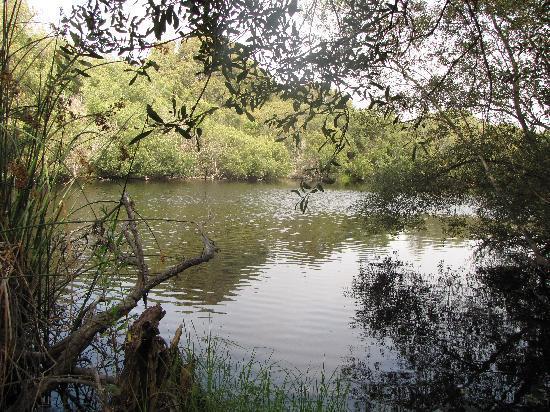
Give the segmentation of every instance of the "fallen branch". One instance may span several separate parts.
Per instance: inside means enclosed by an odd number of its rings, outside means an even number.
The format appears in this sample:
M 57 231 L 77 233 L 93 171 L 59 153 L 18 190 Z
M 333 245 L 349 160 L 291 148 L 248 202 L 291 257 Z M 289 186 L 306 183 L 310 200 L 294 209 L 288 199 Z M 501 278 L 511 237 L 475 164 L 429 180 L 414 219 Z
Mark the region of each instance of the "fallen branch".
M 93 368 L 73 368 L 73 375 L 78 376 L 86 377 L 94 379 L 96 382 L 100 382 L 102 384 L 116 384 L 116 378 L 112 376 L 107 375 L 98 373 L 97 369 Z
M 31 410 L 34 403 L 44 393 L 52 389 L 58 381 L 53 377 L 60 377 L 74 374 L 77 361 L 81 353 L 89 346 L 96 335 L 106 330 L 120 319 L 126 316 L 150 290 L 165 281 L 176 276 L 190 268 L 207 262 L 215 256 L 217 249 L 214 244 L 206 235 L 200 226 L 198 227 L 203 243 L 203 248 L 200 255 L 186 259 L 179 263 L 166 269 L 156 276 L 149 276 L 149 271 L 144 259 L 143 246 L 137 228 L 133 204 L 126 192 L 121 199 L 128 213 L 128 238 L 132 240 L 129 242 L 135 257 L 139 264 L 139 273 L 134 285 L 123 299 L 105 310 L 90 316 L 84 321 L 80 327 L 56 344 L 48 351 L 47 358 L 51 360 L 46 366 L 47 373 L 39 384 L 33 382 L 27 383 L 18 400 L 10 409 L 12 411 Z M 73 379 L 83 380 L 82 377 Z

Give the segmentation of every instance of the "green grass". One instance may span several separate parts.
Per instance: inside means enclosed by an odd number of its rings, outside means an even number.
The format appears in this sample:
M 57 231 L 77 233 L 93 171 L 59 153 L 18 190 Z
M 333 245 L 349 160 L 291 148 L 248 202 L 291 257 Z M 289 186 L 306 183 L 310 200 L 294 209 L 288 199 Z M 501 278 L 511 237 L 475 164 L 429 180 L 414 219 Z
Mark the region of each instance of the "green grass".
M 313 377 L 306 373 L 284 368 L 273 362 L 262 362 L 256 359 L 253 351 L 247 360 L 235 361 L 230 357 L 230 342 L 209 336 L 202 341 L 206 344 L 198 348 L 189 344 L 185 351 L 189 361 L 193 360 L 195 365 L 194 376 L 195 380 L 185 406 L 184 410 L 191 411 L 305 411 L 346 411 L 349 395 L 349 385 L 335 371 L 329 376 L 323 371 L 320 377 Z

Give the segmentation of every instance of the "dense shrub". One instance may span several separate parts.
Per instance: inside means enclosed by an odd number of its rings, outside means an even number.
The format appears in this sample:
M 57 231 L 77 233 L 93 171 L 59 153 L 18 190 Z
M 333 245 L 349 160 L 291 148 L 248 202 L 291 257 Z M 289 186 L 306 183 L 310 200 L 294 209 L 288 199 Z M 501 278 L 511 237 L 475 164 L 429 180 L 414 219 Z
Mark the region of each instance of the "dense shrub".
M 240 180 L 272 180 L 285 177 L 289 174 L 291 167 L 290 155 L 285 146 L 274 141 L 272 137 L 263 135 L 254 136 L 232 127 L 221 125 L 212 125 L 206 128 L 205 146 L 198 155 L 197 166 L 204 171 L 211 171 L 210 176 Z
M 137 146 L 128 146 L 128 139 L 123 140 L 107 146 L 104 150 L 100 150 L 98 156 L 93 162 L 95 173 L 101 177 L 117 178 L 125 176 L 130 169 L 130 164 L 132 164 L 131 176 L 144 178 L 175 177 L 193 177 L 196 160 L 193 149 L 183 144 L 179 136 L 158 134 L 150 136 Z M 134 160 L 134 150 L 136 151 Z

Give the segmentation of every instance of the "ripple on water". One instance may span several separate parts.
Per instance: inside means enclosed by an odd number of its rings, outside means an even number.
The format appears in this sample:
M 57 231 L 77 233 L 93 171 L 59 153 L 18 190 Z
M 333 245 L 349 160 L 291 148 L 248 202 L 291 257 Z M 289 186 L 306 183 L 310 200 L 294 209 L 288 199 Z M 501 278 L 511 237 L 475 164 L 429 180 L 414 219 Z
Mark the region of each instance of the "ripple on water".
M 244 348 L 265 348 L 258 351 L 258 356 L 292 364 L 299 368 L 320 368 L 322 364 L 330 371 L 342 364 L 351 353 L 368 349 L 369 362 L 378 362 L 381 368 L 394 366 L 398 356 L 390 350 L 391 342 L 383 345 L 366 331 L 351 327 L 357 308 L 355 300 L 344 293 L 364 263 L 389 255 L 413 262 L 427 273 L 435 271 L 440 260 L 445 259 L 452 264 L 464 265 L 471 255 L 471 244 L 458 240 L 443 240 L 438 230 L 394 235 L 387 233 L 372 235 L 363 225 L 356 206 L 364 196 L 362 192 L 350 190 L 327 190 L 311 199 L 309 210 L 305 215 L 294 209 L 298 197 L 289 191 L 293 186 L 190 182 L 186 183 L 130 184 L 128 189 L 141 215 L 150 218 L 163 218 L 201 222 L 220 250 L 216 258 L 203 267 L 195 268 L 157 287 L 150 295 L 150 302 L 162 302 L 166 311 L 164 331 L 173 330 L 183 321 L 202 336 L 212 333 L 237 342 Z M 153 221 L 149 225 L 153 233 L 145 234 L 147 261 L 156 273 L 183 256 L 190 256 L 200 251 L 201 245 L 193 226 L 188 223 Z M 117 199 L 119 187 L 114 184 L 98 184 L 89 186 L 89 198 Z M 159 258 L 159 246 L 164 258 Z

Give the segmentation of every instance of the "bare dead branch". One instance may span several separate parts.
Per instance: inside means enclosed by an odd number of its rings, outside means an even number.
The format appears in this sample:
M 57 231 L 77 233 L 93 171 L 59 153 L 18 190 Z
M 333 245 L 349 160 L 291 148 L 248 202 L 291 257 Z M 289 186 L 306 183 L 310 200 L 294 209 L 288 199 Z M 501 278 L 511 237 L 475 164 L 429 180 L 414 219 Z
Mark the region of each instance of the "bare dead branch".
M 175 350 L 177 348 L 182 335 L 183 326 L 180 323 L 180 325 L 177 329 L 173 338 L 170 344 L 170 348 L 171 350 Z
M 115 377 L 103 374 L 98 373 L 97 369 L 93 368 L 74 368 L 72 375 L 77 376 L 81 376 L 85 377 L 92 378 L 96 381 L 98 381 L 102 384 L 116 384 L 116 380 Z
M 170 267 L 153 277 L 148 276 L 149 271 L 144 259 L 143 246 L 137 227 L 132 202 L 126 193 L 122 199 L 128 213 L 128 224 L 129 236 L 134 242 L 134 250 L 137 259 L 140 263 L 140 274 L 134 286 L 121 301 L 102 311 L 87 317 L 79 327 L 51 348 L 48 353 L 48 358 L 52 360 L 47 375 L 39 384 L 28 383 L 24 394 L 13 407 L 13 411 L 30 410 L 33 404 L 45 391 L 50 390 L 58 383 L 79 383 L 84 384 L 85 378 L 91 378 L 86 384 L 95 386 L 95 375 L 90 376 L 77 373 L 81 369 L 74 369 L 80 355 L 91 343 L 96 335 L 106 330 L 136 307 L 139 300 L 153 288 L 163 282 L 182 273 L 189 268 L 205 263 L 214 258 L 217 249 L 213 242 L 209 239 L 200 226 L 198 227 L 203 243 L 203 248 L 201 254 L 184 260 L 176 265 Z M 96 308 L 99 302 L 94 302 L 93 307 Z
M 149 268 L 144 259 L 143 244 L 141 237 L 137 228 L 135 213 L 133 207 L 133 205 L 126 191 L 122 196 L 122 202 L 125 207 L 128 217 L 128 226 L 133 238 L 131 242 L 126 230 L 125 235 L 133 249 L 136 258 L 138 263 L 139 273 L 139 281 L 137 287 L 143 287 L 147 281 L 149 274 Z

